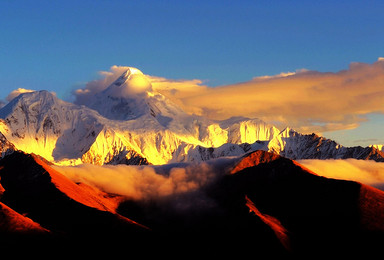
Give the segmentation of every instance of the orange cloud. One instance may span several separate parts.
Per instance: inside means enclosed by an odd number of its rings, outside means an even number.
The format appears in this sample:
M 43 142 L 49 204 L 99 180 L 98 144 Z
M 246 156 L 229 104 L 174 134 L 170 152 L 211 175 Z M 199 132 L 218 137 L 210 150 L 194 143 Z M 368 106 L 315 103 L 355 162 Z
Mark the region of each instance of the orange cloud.
M 319 175 L 329 178 L 348 180 L 356 181 L 384 190 L 384 163 L 367 160 L 358 160 L 354 159 L 336 160 L 331 159 L 329 160 L 317 160 L 299 160 L 298 162 L 307 168 Z
M 212 170 L 214 166 L 204 163 L 196 165 L 190 165 L 179 167 L 175 164 L 168 167 L 140 166 L 116 165 L 108 165 L 100 166 L 89 164 L 84 164 L 76 166 L 51 166 L 56 170 L 72 180 L 76 182 L 83 182 L 109 193 L 122 195 L 131 199 L 141 200 L 144 199 L 153 199 L 166 196 L 175 195 L 187 192 L 194 191 L 213 180 L 218 175 Z
M 217 87 L 206 87 L 202 81 L 197 79 L 189 80 L 172 80 L 164 78 L 146 75 L 152 86 L 153 90 L 163 94 L 181 107 L 187 112 L 219 120 L 235 116 L 241 116 L 260 119 L 272 123 L 281 128 L 289 125 L 299 131 L 306 132 L 322 132 L 356 128 L 361 123 L 367 120 L 367 113 L 384 113 L 384 58 L 379 58 L 376 62 L 370 64 L 355 62 L 351 63 L 348 69 L 334 73 L 303 70 L 299 70 L 295 72 L 282 73 L 274 76 L 267 76 L 257 77 L 247 82 Z M 88 97 L 103 90 L 125 71 L 127 67 L 121 66 L 112 66 L 109 72 L 100 72 L 102 79 L 89 82 L 84 88 L 75 91 L 76 103 L 85 104 Z
M 17 88 L 19 89 L 14 90 L 8 94 L 8 96 L 6 98 L 7 101 L 9 102 L 16 97 L 23 93 L 35 92 L 34 91 L 36 90 L 32 90 L 21 88 Z
M 190 90 L 183 93 L 181 86 L 173 97 L 179 99 L 179 103 L 186 111 L 198 113 L 214 119 L 224 119 L 235 116 L 257 117 L 266 121 L 275 123 L 279 125 L 288 125 L 304 132 L 311 131 L 325 131 L 356 128 L 362 122 L 366 120 L 366 115 L 370 113 L 384 113 L 384 72 L 384 59 L 379 59 L 374 64 L 357 63 L 351 63 L 348 69 L 333 73 L 325 73 L 313 71 L 302 70 L 295 73 L 283 73 L 275 76 L 259 77 L 247 82 L 213 88 L 197 86 L 194 93 Z

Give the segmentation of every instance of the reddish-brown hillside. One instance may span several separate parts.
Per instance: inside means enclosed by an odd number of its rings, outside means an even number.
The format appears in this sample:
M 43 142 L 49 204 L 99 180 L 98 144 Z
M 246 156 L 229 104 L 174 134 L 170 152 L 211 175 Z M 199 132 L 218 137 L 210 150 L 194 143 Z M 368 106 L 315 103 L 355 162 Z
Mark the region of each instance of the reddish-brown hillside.
M 9 233 L 28 234 L 32 234 L 45 233 L 50 232 L 43 228 L 37 223 L 13 210 L 4 204 L 0 202 L 0 233 L 6 233 L 11 234 Z
M 120 200 L 116 197 L 84 184 L 76 184 L 50 167 L 46 162 L 37 156 L 16 152 L 0 161 L 0 183 L 2 187 L 0 194 L 0 229 L 1 235 L 27 230 L 47 233 L 55 237 L 84 238 L 130 238 L 147 247 L 158 245 L 167 247 L 176 245 L 185 249 L 197 241 L 202 245 L 212 245 L 212 241 L 220 246 L 214 250 L 229 250 L 237 252 L 239 248 L 256 250 L 263 253 L 274 252 L 280 253 L 291 252 L 359 252 L 369 249 L 379 253 L 384 239 L 384 192 L 357 182 L 332 179 L 319 176 L 303 167 L 296 162 L 268 152 L 257 151 L 240 157 L 226 173 L 218 172 L 215 179 L 196 190 L 189 190 L 184 193 L 145 200 Z M 225 167 L 218 167 L 222 172 Z
M 269 216 L 279 221 L 280 230 L 283 226 L 289 236 L 290 244 L 293 250 L 312 250 L 346 248 L 353 250 L 358 250 L 368 247 L 372 248 L 379 241 L 384 241 L 384 192 L 357 182 L 332 179 L 319 176 L 303 167 L 294 161 L 265 152 L 259 151 L 244 156 L 232 171 L 227 181 L 231 185 L 234 196 L 246 196 L 248 201 L 252 201 L 251 205 L 257 209 L 259 215 Z M 283 244 L 288 239 L 284 237 L 280 239 Z M 274 231 L 276 220 L 271 227 Z
M 42 160 L 33 155 L 25 154 L 21 152 L 16 152 L 8 156 L 0 161 L 1 167 L 0 174 L 1 178 L 0 182 L 4 189 L 1 201 L 9 207 L 20 214 L 26 215 L 31 219 L 54 233 L 62 234 L 65 236 L 72 236 L 78 234 L 85 234 L 91 236 L 95 236 L 118 232 L 136 232 L 147 229 L 143 226 L 114 212 L 117 202 L 115 198 L 111 198 L 106 194 L 88 186 L 75 184 L 64 176 L 54 170 Z

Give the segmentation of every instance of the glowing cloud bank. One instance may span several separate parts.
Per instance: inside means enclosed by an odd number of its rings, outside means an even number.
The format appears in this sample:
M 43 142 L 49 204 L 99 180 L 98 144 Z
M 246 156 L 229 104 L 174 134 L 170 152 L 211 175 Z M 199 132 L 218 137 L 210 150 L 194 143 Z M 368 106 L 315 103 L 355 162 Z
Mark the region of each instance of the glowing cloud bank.
M 108 193 L 121 195 L 129 199 L 138 200 L 148 200 L 159 199 L 169 196 L 175 196 L 187 193 L 193 193 L 193 196 L 198 196 L 199 189 L 205 185 L 213 182 L 219 177 L 229 173 L 228 169 L 231 169 L 237 160 L 236 158 L 222 158 L 198 164 L 173 164 L 162 166 L 148 166 L 108 165 L 100 166 L 88 164 L 84 164 L 77 166 L 51 166 L 55 169 L 73 181 L 85 183 Z M 345 160 L 298 160 L 300 164 L 317 174 L 329 178 L 356 181 L 384 190 L 384 163 L 352 159 Z
M 217 176 L 222 173 L 215 171 L 212 164 L 205 163 L 188 165 L 182 164 L 176 164 L 165 166 L 131 166 L 125 165 L 107 166 L 109 165 L 100 166 L 88 164 L 84 164 L 77 166 L 52 166 L 57 170 L 75 182 L 82 182 L 98 188 L 106 192 L 125 196 L 130 199 L 142 200 L 145 199 L 152 199 L 171 195 L 175 195 L 196 190 L 211 181 Z M 229 161 L 222 159 L 216 161 L 218 167 L 223 167 L 221 164 Z
M 172 80 L 164 78 L 146 75 L 140 75 L 139 82 L 143 83 L 144 89 L 150 89 L 148 84 L 143 82 L 148 80 L 154 90 L 166 96 L 189 113 L 205 116 L 212 119 L 225 119 L 235 116 L 243 116 L 253 118 L 259 118 L 265 121 L 274 123 L 279 127 L 290 126 L 301 132 L 319 132 L 357 128 L 361 122 L 367 120 L 368 113 L 384 113 L 384 106 L 382 101 L 384 97 L 384 58 L 379 58 L 375 63 L 369 64 L 358 62 L 352 62 L 349 68 L 335 73 L 311 71 L 303 69 L 295 72 L 281 73 L 277 75 L 257 77 L 249 81 L 231 85 L 215 87 L 206 87 L 202 81 L 197 79 L 189 80 Z M 104 90 L 125 71 L 131 67 L 117 66 L 112 66 L 109 71 L 100 72 L 102 79 L 89 82 L 81 89 L 74 90 L 75 104 L 86 104 L 89 97 Z
M 384 190 L 384 163 L 377 162 L 373 161 L 359 160 L 353 159 L 348 159 L 344 160 L 303 160 L 297 161 L 302 165 L 321 176 L 338 179 L 350 180 L 359 182 Z

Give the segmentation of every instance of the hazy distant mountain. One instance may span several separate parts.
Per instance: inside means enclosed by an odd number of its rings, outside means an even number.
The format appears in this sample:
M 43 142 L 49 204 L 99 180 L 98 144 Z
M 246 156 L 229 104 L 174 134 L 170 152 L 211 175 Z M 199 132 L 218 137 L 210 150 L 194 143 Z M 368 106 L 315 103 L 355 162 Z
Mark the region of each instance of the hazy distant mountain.
M 378 161 L 384 161 L 384 153 L 375 147 L 344 147 L 331 140 L 314 135 L 304 135 L 288 128 L 281 131 L 275 127 L 260 120 L 239 117 L 221 121 L 215 121 L 199 116 L 187 114 L 166 97 L 152 90 L 150 84 L 139 70 L 132 68 L 125 72 L 105 90 L 96 94 L 84 107 L 60 100 L 47 90 L 21 94 L 0 110 L 0 129 L 2 143 L 2 149 L 6 151 L 12 145 L 17 149 L 42 156 L 48 160 L 60 164 L 79 164 L 83 162 L 97 164 L 163 164 L 174 162 L 202 161 L 225 156 L 238 156 L 250 151 L 259 150 L 270 151 L 292 159 L 316 158 L 320 159 L 337 158 L 347 158 L 370 159 Z

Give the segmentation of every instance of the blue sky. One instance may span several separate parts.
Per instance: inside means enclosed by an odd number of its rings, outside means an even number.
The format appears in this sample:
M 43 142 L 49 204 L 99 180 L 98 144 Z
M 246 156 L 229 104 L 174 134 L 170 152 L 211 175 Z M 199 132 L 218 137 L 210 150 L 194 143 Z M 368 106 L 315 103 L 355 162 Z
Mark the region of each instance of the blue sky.
M 13 89 L 20 88 L 55 91 L 59 97 L 67 98 L 72 90 L 93 79 L 98 77 L 97 71 L 108 70 L 113 64 L 137 67 L 146 74 L 173 79 L 202 79 L 207 86 L 217 86 L 247 81 L 257 76 L 272 75 L 304 68 L 322 72 L 336 72 L 347 68 L 351 62 L 372 63 L 384 55 L 384 18 L 384 1 L 281 1 L 167 1 L 103 1 L 99 0 L 63 1 L 18 1 L 2 0 L 0 4 L 0 99 L 4 99 Z

